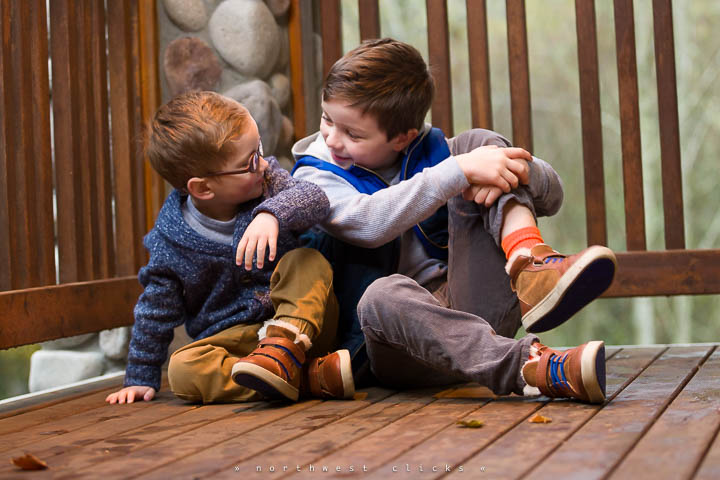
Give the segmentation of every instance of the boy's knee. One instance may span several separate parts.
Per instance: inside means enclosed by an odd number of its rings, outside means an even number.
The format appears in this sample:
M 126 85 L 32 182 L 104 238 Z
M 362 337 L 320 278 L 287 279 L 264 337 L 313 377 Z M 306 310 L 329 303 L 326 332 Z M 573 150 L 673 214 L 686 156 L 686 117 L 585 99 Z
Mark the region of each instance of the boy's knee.
M 358 304 L 357 309 L 361 327 L 367 326 L 368 321 L 379 318 L 379 315 L 371 313 L 385 308 L 397 302 L 397 289 L 398 285 L 406 281 L 412 281 L 409 278 L 399 274 L 394 274 L 387 277 L 383 277 L 376 280 L 367 287 Z
M 469 152 L 481 146 L 494 145 L 501 147 L 511 147 L 510 142 L 504 137 L 496 132 L 489 130 L 477 128 L 465 131 L 450 140 L 450 148 L 453 155 Z
M 183 399 L 191 401 L 202 401 L 202 393 L 194 381 L 196 374 L 193 370 L 192 364 L 197 354 L 191 349 L 187 350 L 181 350 L 176 352 L 171 355 L 168 365 L 168 378 L 170 389 L 175 395 Z
M 289 268 L 294 269 L 298 269 L 304 272 L 312 272 L 331 282 L 332 280 L 332 268 L 330 264 L 320 252 L 314 249 L 304 247 L 291 250 L 284 255 L 278 263 L 276 270 L 280 270 Z

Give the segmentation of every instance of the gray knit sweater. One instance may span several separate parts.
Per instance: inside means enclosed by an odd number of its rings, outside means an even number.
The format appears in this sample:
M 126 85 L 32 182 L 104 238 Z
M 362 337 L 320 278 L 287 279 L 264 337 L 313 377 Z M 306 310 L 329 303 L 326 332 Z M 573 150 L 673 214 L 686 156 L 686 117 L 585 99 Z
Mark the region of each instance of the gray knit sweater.
M 168 347 L 173 337 L 173 329 L 184 323 L 188 334 L 196 341 L 236 325 L 259 323 L 273 316 L 274 312 L 269 297 L 270 278 L 277 263 L 284 253 L 298 246 L 297 234 L 325 219 L 329 211 L 329 200 L 319 187 L 308 182 L 294 179 L 280 166 L 274 157 L 266 157 L 270 167 L 266 170 L 263 195 L 240 206 L 234 232 L 233 245 L 222 244 L 204 237 L 191 228 L 183 219 L 181 207 L 187 196 L 176 191 L 172 192 L 163 205 L 154 228 L 144 237 L 144 244 L 150 254 L 149 263 L 139 271 L 139 281 L 145 287 L 134 310 L 135 317 L 124 384 L 148 386 L 160 390 L 161 367 L 167 356 Z M 276 261 L 266 263 L 261 271 L 254 264 L 251 272 L 235 265 L 235 250 L 242 235 L 256 214 L 264 211 L 272 214 L 279 220 L 279 232 Z

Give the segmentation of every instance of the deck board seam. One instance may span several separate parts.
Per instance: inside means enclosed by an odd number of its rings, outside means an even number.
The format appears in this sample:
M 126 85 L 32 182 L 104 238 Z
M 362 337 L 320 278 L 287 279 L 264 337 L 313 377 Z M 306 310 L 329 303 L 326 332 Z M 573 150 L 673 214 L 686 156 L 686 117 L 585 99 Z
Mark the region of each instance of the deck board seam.
M 701 367 L 718 347 L 714 346 L 706 352 L 703 358 L 687 373 L 685 377 L 660 407 L 656 414 L 644 427 L 633 443 L 615 462 L 606 472 L 602 479 L 609 479 L 627 457 L 636 447 L 672 403 L 684 389 L 685 387 L 699 371 Z

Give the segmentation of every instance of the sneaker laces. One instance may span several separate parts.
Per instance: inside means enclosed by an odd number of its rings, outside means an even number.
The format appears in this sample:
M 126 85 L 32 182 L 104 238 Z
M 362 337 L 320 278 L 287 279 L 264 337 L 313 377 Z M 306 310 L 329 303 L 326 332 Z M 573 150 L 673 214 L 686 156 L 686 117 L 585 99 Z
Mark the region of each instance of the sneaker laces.
M 571 387 L 564 372 L 565 368 L 565 364 L 568 358 L 567 352 L 563 355 L 551 354 L 548 368 L 550 375 L 551 384 L 550 387 L 554 390 L 558 390 L 571 389 Z

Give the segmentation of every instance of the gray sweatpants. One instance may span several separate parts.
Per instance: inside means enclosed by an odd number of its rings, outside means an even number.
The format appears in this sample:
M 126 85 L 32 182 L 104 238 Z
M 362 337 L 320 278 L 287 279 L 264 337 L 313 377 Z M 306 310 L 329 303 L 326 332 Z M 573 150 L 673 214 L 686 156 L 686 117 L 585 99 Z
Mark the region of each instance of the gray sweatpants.
M 447 280 L 431 292 L 410 278 L 399 274 L 379 279 L 370 285 L 358 304 L 358 313 L 372 370 L 381 382 L 393 387 L 420 387 L 472 381 L 485 385 L 497 394 L 521 393 L 525 384 L 520 375 L 520 369 L 529 356 L 530 344 L 538 339 L 531 334 L 517 341 L 513 338 L 522 324 L 517 296 L 511 291 L 509 278 L 504 269 L 506 261 L 504 254 L 498 246 L 504 205 L 512 198 L 535 212 L 529 189 L 521 187 L 503 196 L 490 209 L 466 201 L 459 196 L 449 200 L 449 254 Z M 452 154 L 467 152 L 480 145 L 507 141 L 493 132 L 472 130 L 450 140 Z

